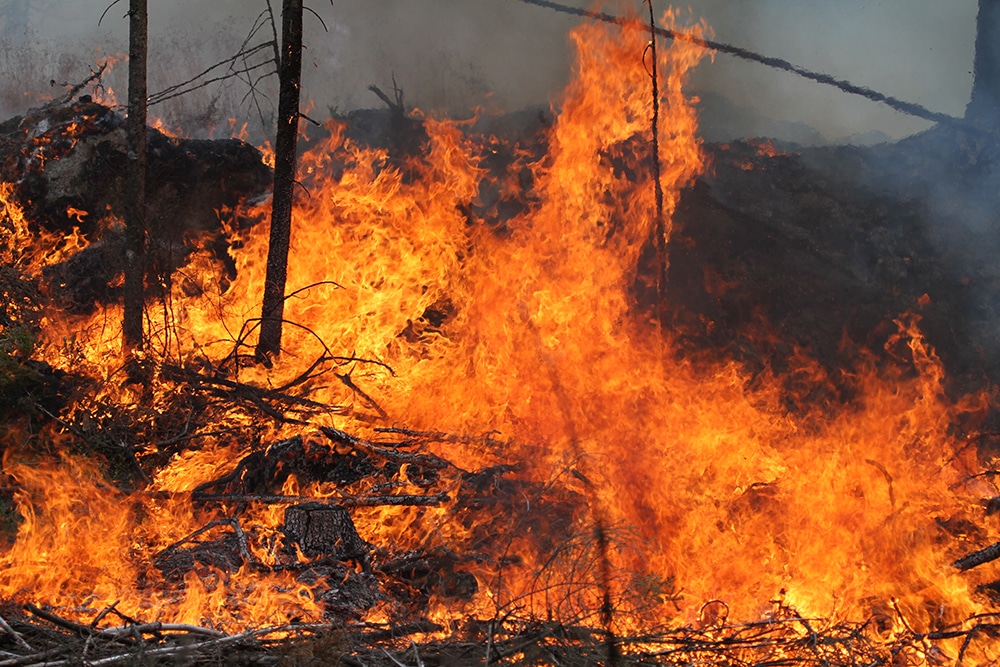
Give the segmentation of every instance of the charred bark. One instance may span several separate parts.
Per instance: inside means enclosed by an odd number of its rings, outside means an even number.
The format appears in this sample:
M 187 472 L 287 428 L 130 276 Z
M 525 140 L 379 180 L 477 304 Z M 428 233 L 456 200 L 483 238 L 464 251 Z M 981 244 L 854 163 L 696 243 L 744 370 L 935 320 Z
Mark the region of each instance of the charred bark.
M 126 229 L 123 304 L 123 342 L 126 353 L 143 347 L 143 325 L 146 230 L 145 194 L 146 186 L 146 100 L 147 96 L 146 71 L 148 22 L 146 0 L 130 0 L 130 21 L 129 76 L 127 134 L 127 159 L 125 205 L 125 225 Z
M 301 64 L 303 12 L 303 0 L 284 0 L 282 15 L 282 50 L 279 74 L 280 80 L 278 118 L 275 149 L 275 165 L 270 236 L 261 317 L 260 335 L 256 351 L 257 359 L 264 360 L 280 352 L 292 209 L 295 181 Z
M 993 125 L 1000 123 L 1000 0 L 979 0 L 974 63 L 974 84 L 970 100 L 966 112 L 966 118 L 971 121 Z
M 347 510 L 342 507 L 319 502 L 309 502 L 287 508 L 285 513 L 284 528 L 285 537 L 290 543 L 298 545 L 306 557 L 328 556 L 338 558 L 357 559 L 367 564 L 369 546 L 360 537 Z
M 1000 541 L 987 547 L 967 555 L 953 563 L 954 567 L 960 570 L 965 571 L 1000 558 Z

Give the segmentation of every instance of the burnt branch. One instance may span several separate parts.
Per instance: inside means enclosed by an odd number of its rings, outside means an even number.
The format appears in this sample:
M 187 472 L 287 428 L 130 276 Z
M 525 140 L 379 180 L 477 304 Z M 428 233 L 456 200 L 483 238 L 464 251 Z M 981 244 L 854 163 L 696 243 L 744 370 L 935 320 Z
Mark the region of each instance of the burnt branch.
M 965 571 L 1000 558 L 1000 541 L 985 548 L 967 555 L 953 563 L 953 566 L 960 570 Z
M 103 20 L 111 9 L 123 0 L 114 0 L 111 4 L 106 7 L 99 18 L 98 25 L 99 27 Z
M 430 495 L 395 495 L 361 496 L 338 495 L 327 499 L 329 505 L 347 507 L 414 506 L 420 507 L 433 506 L 439 506 L 451 500 L 450 496 L 445 493 Z M 261 494 L 214 494 L 199 492 L 195 492 L 192 497 L 195 501 L 216 502 L 258 502 L 268 504 L 293 504 L 325 500 L 314 497 Z
M 381 447 L 340 430 L 329 427 L 321 426 L 319 430 L 333 442 L 353 447 L 395 463 L 415 465 L 431 470 L 439 470 L 449 467 L 454 467 L 452 463 L 431 454 L 420 454 L 400 451 L 396 449 Z
M 195 91 L 207 86 L 259 70 L 270 65 L 270 61 L 265 61 L 254 63 L 247 63 L 246 59 L 269 46 L 268 44 L 259 44 L 244 52 L 239 53 L 229 59 L 219 62 L 188 80 L 169 87 L 150 96 L 148 104 L 152 105 L 159 104 Z M 229 64 L 229 70 L 224 74 L 204 79 L 203 78 L 215 70 Z M 244 60 L 242 66 L 237 68 L 233 66 L 236 60 Z M 264 76 L 274 75 L 274 71 L 267 71 Z
M 85 637 L 93 634 L 94 630 L 90 627 L 62 617 L 52 612 L 44 610 L 30 603 L 23 606 L 25 610 L 32 615 L 47 621 L 61 628 L 69 631 L 81 637 Z
M 13 638 L 20 647 L 28 651 L 35 651 L 26 641 L 21 634 L 15 631 L 1 615 L 0 617 L 0 629 L 1 629 Z
M 371 409 L 375 410 L 382 419 L 388 419 L 388 413 L 369 395 L 354 383 L 349 373 L 347 374 L 341 374 L 335 373 L 335 375 L 341 382 L 364 400 Z
M 213 528 L 224 525 L 230 525 L 228 520 L 221 519 L 212 521 L 161 550 L 155 557 L 160 558 L 170 554 L 186 544 L 190 543 Z
M 397 86 L 393 77 L 393 85 L 394 99 L 391 98 L 377 86 L 373 84 L 368 87 L 369 91 L 373 92 L 378 98 L 386 104 L 393 113 L 401 114 L 406 110 L 403 101 L 403 90 Z
M 54 86 L 70 87 L 69 91 L 62 96 L 54 99 L 46 105 L 47 107 L 60 106 L 68 103 L 84 88 L 91 83 L 96 81 L 99 83 L 101 78 L 108 67 L 108 62 L 102 63 L 96 72 L 92 70 L 90 75 L 82 81 L 76 84 L 62 83 L 58 83 L 54 80 L 49 83 Z
M 649 42 L 648 50 L 651 61 L 649 70 L 651 81 L 651 117 L 652 151 L 651 159 L 655 206 L 654 232 L 655 236 L 654 244 L 657 254 L 656 292 L 658 297 L 659 311 L 657 315 L 662 322 L 664 319 L 663 304 L 667 301 L 666 288 L 669 260 L 667 245 L 668 238 L 672 225 L 664 216 L 664 195 L 661 180 L 661 170 L 659 140 L 659 105 L 660 97 L 658 85 L 658 72 L 659 66 L 655 38 Z M 647 0 L 649 12 L 649 24 L 651 32 L 655 32 L 656 28 L 652 0 Z M 613 658 L 609 657 L 609 661 L 614 662 Z
M 192 370 L 172 365 L 164 365 L 162 372 L 165 378 L 184 382 L 194 388 L 201 388 L 218 397 L 240 402 L 250 403 L 272 418 L 283 423 L 292 423 L 307 424 L 308 422 L 288 416 L 274 404 L 282 404 L 286 411 L 295 411 L 306 414 L 330 412 L 337 412 L 338 408 L 297 395 L 290 394 L 276 389 L 268 389 L 220 377 L 208 376 Z

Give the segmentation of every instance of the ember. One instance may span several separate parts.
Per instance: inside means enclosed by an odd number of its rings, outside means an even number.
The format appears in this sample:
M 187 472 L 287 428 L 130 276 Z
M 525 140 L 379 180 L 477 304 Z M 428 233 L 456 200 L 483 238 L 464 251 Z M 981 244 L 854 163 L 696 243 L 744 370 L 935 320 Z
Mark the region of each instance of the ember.
M 538 664 L 659 663 L 987 664 L 997 658 L 992 575 L 966 560 L 1000 539 L 982 499 L 999 496 L 988 464 L 989 391 L 949 392 L 944 364 L 920 327 L 925 285 L 902 285 L 882 302 L 880 282 L 865 283 L 872 308 L 850 324 L 878 344 L 870 351 L 842 341 L 842 321 L 814 323 L 786 303 L 749 302 L 767 247 L 780 266 L 798 267 L 801 234 L 751 230 L 774 238 L 721 263 L 734 246 L 706 249 L 704 237 L 752 209 L 787 232 L 795 221 L 777 196 L 746 201 L 723 185 L 808 171 L 802 156 L 763 142 L 703 147 L 684 77 L 708 53 L 694 40 L 657 50 L 660 85 L 658 142 L 651 141 L 647 32 L 639 22 L 615 27 L 585 24 L 572 32 L 577 66 L 554 119 L 518 136 L 485 136 L 476 123 L 394 115 L 388 148 L 358 142 L 360 130 L 341 119 L 304 155 L 293 222 L 282 354 L 267 368 L 253 357 L 267 244 L 266 170 L 260 153 L 241 142 L 190 142 L 151 131 L 153 241 L 164 250 L 147 286 L 148 344 L 139 378 L 125 371 L 121 351 L 119 186 L 121 119 L 93 102 L 46 108 L 5 132 L 0 289 L 0 405 L 7 413 L 2 443 L 10 541 L 0 553 L 0 648 L 0 665 L 78 659 L 109 665 L 143 656 L 209 661 L 236 646 L 255 656 L 271 648 L 307 660 L 369 665 L 439 652 L 441 661 Z M 805 270 L 771 279 L 808 285 L 833 279 Z M 664 224 L 659 226 L 653 163 L 658 163 Z

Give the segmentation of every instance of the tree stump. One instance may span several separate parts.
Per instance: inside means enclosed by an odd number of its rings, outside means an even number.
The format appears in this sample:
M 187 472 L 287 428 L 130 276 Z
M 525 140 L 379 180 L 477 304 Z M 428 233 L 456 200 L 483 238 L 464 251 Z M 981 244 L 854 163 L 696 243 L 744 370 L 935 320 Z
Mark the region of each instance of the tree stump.
M 304 555 L 310 558 L 326 556 L 338 559 L 359 560 L 368 570 L 369 546 L 358 534 L 348 511 L 344 507 L 318 502 L 309 502 L 288 507 L 285 512 L 284 531 L 287 546 L 298 545 Z

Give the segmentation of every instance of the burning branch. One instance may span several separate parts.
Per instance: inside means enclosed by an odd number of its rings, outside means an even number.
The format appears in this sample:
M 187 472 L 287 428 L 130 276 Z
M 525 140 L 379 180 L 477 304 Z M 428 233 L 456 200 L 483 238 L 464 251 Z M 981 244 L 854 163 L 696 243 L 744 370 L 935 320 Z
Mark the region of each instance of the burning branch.
M 965 571 L 1000 558 L 1000 541 L 987 547 L 967 555 L 953 563 L 954 567 L 960 570 Z
M 78 93 L 88 85 L 95 81 L 99 82 L 108 66 L 107 62 L 101 64 L 96 71 L 92 70 L 90 75 L 82 81 L 76 84 L 58 83 L 54 80 L 50 81 L 51 86 L 59 85 L 64 87 L 69 86 L 70 88 L 65 94 L 49 102 L 46 106 L 60 106 L 68 103 L 74 99 Z
M 344 507 L 367 507 L 408 506 L 419 507 L 440 506 L 452 499 L 445 493 L 431 495 L 395 495 L 361 496 L 338 495 L 328 499 L 330 506 L 337 505 Z M 194 493 L 192 499 L 198 501 L 213 501 L 225 503 L 235 503 L 257 502 L 269 504 L 302 503 L 315 501 L 316 497 L 308 496 L 298 496 L 255 494 L 222 494 Z
M 216 396 L 240 402 L 250 403 L 278 422 L 304 424 L 308 422 L 288 416 L 276 407 L 273 403 L 285 403 L 285 410 L 296 410 L 307 414 L 340 411 L 333 406 L 311 400 L 305 396 L 290 394 L 280 390 L 264 388 L 220 377 L 208 376 L 193 370 L 166 364 L 160 369 L 165 378 L 185 382 L 194 389 L 202 388 Z

